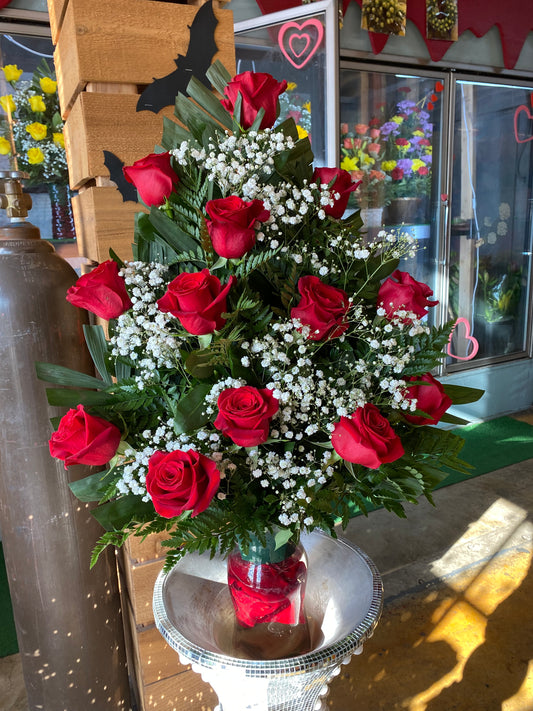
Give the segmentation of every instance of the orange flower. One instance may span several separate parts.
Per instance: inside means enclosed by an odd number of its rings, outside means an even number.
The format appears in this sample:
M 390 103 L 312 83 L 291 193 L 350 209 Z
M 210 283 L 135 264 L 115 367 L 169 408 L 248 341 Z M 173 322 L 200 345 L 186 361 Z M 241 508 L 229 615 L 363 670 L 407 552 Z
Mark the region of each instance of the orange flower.
M 360 135 L 365 135 L 368 130 L 368 125 L 360 123 L 354 126 L 355 132 Z

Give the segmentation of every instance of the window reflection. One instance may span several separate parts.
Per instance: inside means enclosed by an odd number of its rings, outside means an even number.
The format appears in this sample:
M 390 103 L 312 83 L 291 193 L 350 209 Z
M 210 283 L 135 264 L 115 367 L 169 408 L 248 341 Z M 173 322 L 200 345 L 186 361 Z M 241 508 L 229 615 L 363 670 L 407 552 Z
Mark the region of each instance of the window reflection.
M 407 270 L 416 278 L 435 288 L 436 276 L 435 265 L 438 242 L 434 195 L 438 193 L 434 185 L 435 178 L 434 167 L 438 162 L 438 141 L 440 136 L 442 83 L 432 78 L 395 75 L 344 68 L 341 72 L 341 167 L 349 171 L 353 179 L 361 181 L 359 189 L 354 193 L 349 208 L 359 209 L 370 237 L 381 228 L 407 232 L 417 240 L 418 249 L 416 257 L 403 263 L 400 268 Z

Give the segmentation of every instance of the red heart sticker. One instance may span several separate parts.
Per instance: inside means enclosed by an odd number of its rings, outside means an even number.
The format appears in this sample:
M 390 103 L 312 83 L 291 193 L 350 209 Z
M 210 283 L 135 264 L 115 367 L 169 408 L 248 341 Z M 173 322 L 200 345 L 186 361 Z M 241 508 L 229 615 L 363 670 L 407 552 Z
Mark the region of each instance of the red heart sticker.
M 312 18 L 300 24 L 293 22 L 287 22 L 281 26 L 278 36 L 278 44 L 285 58 L 297 69 L 303 68 L 310 60 L 319 49 L 324 33 L 324 28 L 322 23 L 316 18 Z
M 447 354 L 451 357 L 458 360 L 465 361 L 473 359 L 477 355 L 479 348 L 479 342 L 471 335 L 471 329 L 469 321 L 463 317 L 459 317 L 456 321 L 448 342 L 447 349 Z M 471 346 L 471 352 L 466 356 L 459 356 L 453 353 L 451 349 L 452 342 L 452 338 L 456 330 L 458 334 L 458 341 L 460 344 L 466 341 L 466 346 L 463 352 L 468 352 L 469 347 Z M 464 326 L 464 336 L 461 332 L 462 329 L 458 329 L 459 324 L 460 325 Z

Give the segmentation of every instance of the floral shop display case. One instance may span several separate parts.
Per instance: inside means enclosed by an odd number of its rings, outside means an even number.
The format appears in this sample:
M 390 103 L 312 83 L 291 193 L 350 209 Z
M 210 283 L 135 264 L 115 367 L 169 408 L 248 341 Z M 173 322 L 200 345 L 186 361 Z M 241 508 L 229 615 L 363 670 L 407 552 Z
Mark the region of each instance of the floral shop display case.
M 65 123 L 65 140 L 69 166 L 71 188 L 78 191 L 73 206 L 81 254 L 92 261 L 101 262 L 108 258 L 110 245 L 122 259 L 130 256 L 134 217 L 141 207 L 140 203 L 124 200 L 111 177 L 111 171 L 104 161 L 104 150 L 116 157 L 118 168 L 113 168 L 113 175 L 121 175 L 120 164 L 129 165 L 153 151 L 161 137 L 163 115 L 173 117 L 173 104 L 158 111 L 136 109 L 139 95 L 156 78 L 164 77 L 175 70 L 178 58 L 187 55 L 190 43 L 190 28 L 199 10 L 196 6 L 146 0 L 121 1 L 110 4 L 104 0 L 87 3 L 82 0 L 49 1 L 53 35 L 57 43 L 54 54 L 61 110 Z M 235 69 L 232 13 L 213 4 L 216 21 L 214 40 L 218 49 L 212 59 L 219 59 L 232 73 Z

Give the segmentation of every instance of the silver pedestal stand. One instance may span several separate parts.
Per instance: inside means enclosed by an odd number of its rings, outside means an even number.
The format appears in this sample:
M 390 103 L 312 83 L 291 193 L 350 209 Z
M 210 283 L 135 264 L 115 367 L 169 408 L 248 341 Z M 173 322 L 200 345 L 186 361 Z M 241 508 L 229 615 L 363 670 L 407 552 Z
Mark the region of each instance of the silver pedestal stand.
M 348 663 L 352 654 L 361 653 L 363 642 L 372 635 L 382 610 L 382 586 L 379 574 L 374 564 L 361 550 L 342 539 L 334 539 L 320 532 L 314 532 L 301 538 L 309 559 L 309 571 L 306 592 L 306 610 L 313 623 L 315 642 L 312 652 L 299 656 L 268 661 L 232 657 L 231 645 L 234 615 L 226 578 L 226 561 L 217 558 L 210 560 L 208 555 L 187 555 L 167 574 L 161 573 L 156 581 L 153 604 L 156 625 L 167 643 L 178 652 L 181 663 L 188 664 L 213 688 L 219 699 L 219 711 L 317 711 L 325 706 L 322 701 L 328 691 L 328 684 L 340 671 L 341 664 Z

